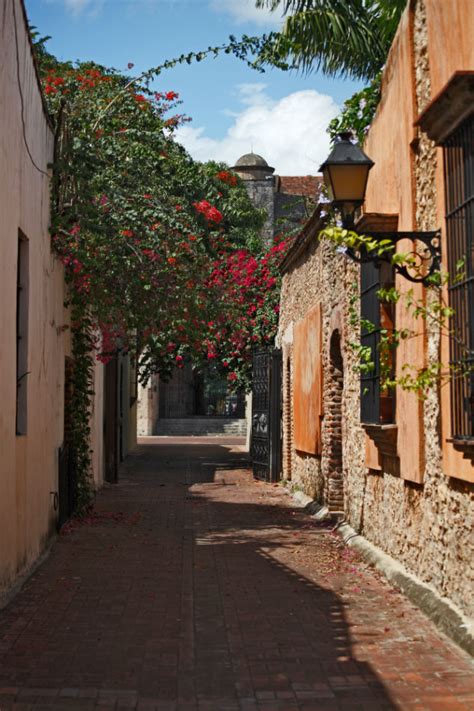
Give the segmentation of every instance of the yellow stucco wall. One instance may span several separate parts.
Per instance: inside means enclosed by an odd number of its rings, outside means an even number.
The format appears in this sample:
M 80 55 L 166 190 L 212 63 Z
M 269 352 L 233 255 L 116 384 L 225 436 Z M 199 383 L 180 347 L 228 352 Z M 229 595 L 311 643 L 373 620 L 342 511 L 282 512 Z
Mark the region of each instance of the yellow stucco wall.
M 54 528 L 55 518 L 52 492 L 57 491 L 57 453 L 63 437 L 64 359 L 68 339 L 65 324 L 63 267 L 52 255 L 49 234 L 49 179 L 35 168 L 26 150 L 25 138 L 36 165 L 45 172 L 53 157 L 53 135 L 45 113 L 31 52 L 22 6 L 19 0 L 0 0 L 0 166 L 0 337 L 0 591 L 10 585 L 18 573 L 29 566 L 41 551 Z M 28 398 L 27 433 L 17 437 L 15 429 L 16 397 L 16 294 L 18 233 L 20 229 L 29 242 L 29 305 L 27 394 Z M 23 94 L 23 112 L 19 90 Z

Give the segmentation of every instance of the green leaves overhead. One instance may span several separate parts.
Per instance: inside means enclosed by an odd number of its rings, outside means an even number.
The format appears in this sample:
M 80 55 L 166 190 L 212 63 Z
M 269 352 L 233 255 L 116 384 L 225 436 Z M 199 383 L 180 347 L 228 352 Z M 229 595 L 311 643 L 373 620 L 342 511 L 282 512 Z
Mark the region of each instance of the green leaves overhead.
M 331 76 L 345 76 L 357 79 L 373 79 L 384 64 L 402 12 L 406 5 L 406 0 L 256 0 L 256 7 L 267 7 L 274 11 L 281 10 L 286 18 L 283 31 L 269 38 L 266 44 L 279 59 L 306 72 L 320 70 Z

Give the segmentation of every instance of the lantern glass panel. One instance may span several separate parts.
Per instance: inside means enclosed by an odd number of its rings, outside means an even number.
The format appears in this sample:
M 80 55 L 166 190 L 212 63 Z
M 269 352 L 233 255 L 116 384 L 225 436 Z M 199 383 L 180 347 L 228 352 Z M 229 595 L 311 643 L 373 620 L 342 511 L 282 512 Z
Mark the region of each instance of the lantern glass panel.
M 369 165 L 333 165 L 327 167 L 324 173 L 330 173 L 330 184 L 328 188 L 333 194 L 329 196 L 336 202 L 363 202 L 364 199 L 369 169 Z

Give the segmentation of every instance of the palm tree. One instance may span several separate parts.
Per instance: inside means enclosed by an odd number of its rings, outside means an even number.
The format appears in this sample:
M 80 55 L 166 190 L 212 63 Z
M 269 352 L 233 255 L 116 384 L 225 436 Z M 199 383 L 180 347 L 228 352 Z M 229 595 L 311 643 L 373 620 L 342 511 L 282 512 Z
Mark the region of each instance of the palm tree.
M 305 72 L 321 69 L 325 74 L 332 76 L 344 76 L 356 79 L 374 79 L 384 64 L 399 21 L 408 0 L 256 0 L 256 7 L 266 7 L 276 11 L 279 7 L 286 18 L 282 32 L 271 34 L 269 50 L 262 53 L 262 61 L 271 63 L 272 54 Z

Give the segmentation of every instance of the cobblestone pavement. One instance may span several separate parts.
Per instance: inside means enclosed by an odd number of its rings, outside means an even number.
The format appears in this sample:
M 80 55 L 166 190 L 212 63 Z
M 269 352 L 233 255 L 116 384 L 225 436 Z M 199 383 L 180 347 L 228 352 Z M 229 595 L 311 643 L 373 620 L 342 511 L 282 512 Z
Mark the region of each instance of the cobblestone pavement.
M 96 511 L 80 526 L 72 526 L 58 538 L 49 557 L 8 607 L 0 612 L 0 711 L 35 711 L 81 709 L 195 710 L 202 711 L 393 709 L 448 711 L 474 709 L 474 682 L 469 657 L 439 633 L 421 613 L 348 550 L 327 525 L 314 524 L 308 516 L 294 508 L 283 487 L 254 482 L 244 465 L 242 447 L 211 442 L 148 438 L 127 462 L 118 485 L 104 488 L 97 498 Z

